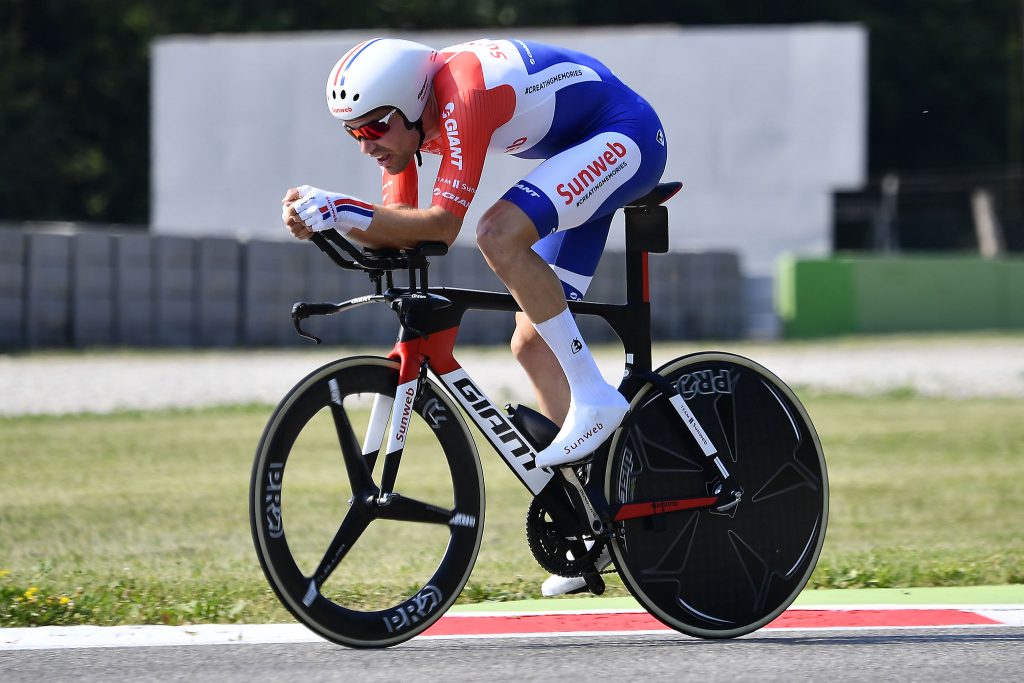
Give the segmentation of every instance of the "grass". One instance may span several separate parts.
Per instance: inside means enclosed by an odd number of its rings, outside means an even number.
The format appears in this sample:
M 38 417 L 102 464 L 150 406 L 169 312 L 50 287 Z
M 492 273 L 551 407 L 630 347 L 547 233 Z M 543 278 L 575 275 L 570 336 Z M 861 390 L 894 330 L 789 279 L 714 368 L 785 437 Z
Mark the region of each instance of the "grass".
M 53 417 L 0 418 L 0 529 L 0 626 L 39 624 L 173 623 L 290 620 L 265 583 L 253 550 L 248 527 L 247 492 L 252 453 L 271 408 L 263 406 Z M 811 587 L 982 585 L 1024 582 L 1024 401 L 994 400 L 948 401 L 895 392 L 874 398 L 805 394 L 803 398 L 819 430 L 828 460 L 832 496 L 828 537 Z M 524 540 L 525 492 L 487 445 L 479 444 L 488 484 L 487 531 L 475 571 L 461 602 L 537 597 L 545 573 L 532 558 Z M 378 534 L 386 550 L 352 557 L 344 566 L 352 579 L 344 587 L 358 603 L 370 605 L 405 590 L 434 559 L 427 550 L 410 555 L 409 548 L 428 548 L 431 538 L 381 527 Z M 329 483 L 340 478 L 340 462 L 316 463 L 310 455 L 309 503 L 286 514 L 324 523 L 308 541 L 310 562 L 344 504 L 342 489 Z M 444 489 L 427 453 L 417 462 L 403 462 L 403 482 L 428 492 Z M 317 439 L 329 444 L 331 437 L 313 434 L 308 452 L 318 452 Z M 626 594 L 614 576 L 608 594 Z
M 830 522 L 825 548 L 810 585 L 817 587 L 867 587 L 934 586 L 1024 583 L 1024 423 L 1024 401 L 998 400 L 947 400 L 919 398 L 911 392 L 893 392 L 870 400 L 835 396 L 808 397 L 807 402 L 827 453 L 831 489 Z

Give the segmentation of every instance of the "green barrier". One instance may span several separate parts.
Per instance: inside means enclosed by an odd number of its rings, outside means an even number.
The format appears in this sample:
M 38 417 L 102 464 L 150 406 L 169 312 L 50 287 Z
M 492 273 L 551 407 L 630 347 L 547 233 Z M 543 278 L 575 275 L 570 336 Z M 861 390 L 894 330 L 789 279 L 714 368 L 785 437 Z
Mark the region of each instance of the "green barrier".
M 815 259 L 786 257 L 780 261 L 775 302 L 787 338 L 802 338 L 867 332 L 936 331 L 1024 328 L 1024 259 L 984 259 L 972 256 L 914 256 L 910 257 L 872 257 Z
M 1024 259 L 1011 261 L 1000 262 L 1001 297 L 1002 316 L 1006 323 L 1006 327 L 1010 329 L 1024 329 Z

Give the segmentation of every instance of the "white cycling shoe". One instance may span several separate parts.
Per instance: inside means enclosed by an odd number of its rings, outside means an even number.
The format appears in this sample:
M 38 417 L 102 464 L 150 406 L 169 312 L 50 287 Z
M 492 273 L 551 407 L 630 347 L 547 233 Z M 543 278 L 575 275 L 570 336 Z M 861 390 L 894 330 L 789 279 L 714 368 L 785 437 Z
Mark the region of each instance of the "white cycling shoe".
M 565 577 L 553 575 L 543 582 L 541 589 L 543 597 L 550 597 L 581 592 L 587 590 L 586 580 L 582 577 Z M 606 546 L 595 562 L 595 569 L 599 572 L 607 568 L 611 563 L 610 549 Z M 589 548 L 593 545 L 593 541 L 586 541 Z
M 568 414 L 558 434 L 550 445 L 538 453 L 535 464 L 539 467 L 555 467 L 579 461 L 594 452 L 619 425 L 628 411 L 629 404 L 623 396 L 613 391 L 608 394 L 606 403 L 577 405 L 571 400 Z

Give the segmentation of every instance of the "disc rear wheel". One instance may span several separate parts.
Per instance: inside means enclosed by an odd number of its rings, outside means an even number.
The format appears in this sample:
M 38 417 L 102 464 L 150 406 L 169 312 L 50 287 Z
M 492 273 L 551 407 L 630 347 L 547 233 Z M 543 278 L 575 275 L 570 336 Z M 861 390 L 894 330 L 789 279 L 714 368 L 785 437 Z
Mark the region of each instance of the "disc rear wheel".
M 769 371 L 746 358 L 725 353 L 703 353 L 677 359 L 658 371 L 680 394 L 710 438 L 724 467 L 744 492 L 738 505 L 722 513 L 707 507 L 618 521 L 612 547 L 615 564 L 626 586 L 653 615 L 672 628 L 699 637 L 733 637 L 756 630 L 781 614 L 802 590 L 814 568 L 824 540 L 828 507 L 828 480 L 821 446 L 807 413 L 791 390 Z M 711 457 L 706 456 L 662 391 L 648 384 L 633 400 L 630 419 L 615 437 L 607 463 L 605 488 L 610 504 L 713 497 L 724 476 Z

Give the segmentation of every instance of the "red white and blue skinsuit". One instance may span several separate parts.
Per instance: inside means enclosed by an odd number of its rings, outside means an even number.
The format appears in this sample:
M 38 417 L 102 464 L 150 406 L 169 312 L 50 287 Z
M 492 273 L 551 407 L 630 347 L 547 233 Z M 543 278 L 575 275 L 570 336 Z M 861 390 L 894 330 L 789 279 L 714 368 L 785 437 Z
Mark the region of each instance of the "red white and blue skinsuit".
M 562 282 L 568 298 L 581 299 L 599 262 L 614 211 L 650 191 L 663 175 L 666 159 L 666 141 L 661 122 L 649 104 L 615 77 L 607 67 L 588 55 L 558 47 L 520 40 L 476 40 L 440 50 L 446 62 L 432 82 L 440 116 L 441 136 L 426 142 L 422 151 L 442 155 L 431 202 L 462 218 L 475 196 L 487 153 L 495 152 L 544 161 L 500 198 L 518 205 L 533 221 L 541 238 L 533 248 L 549 263 Z M 418 205 L 416 165 L 411 164 L 398 175 L 383 175 L 384 204 Z

